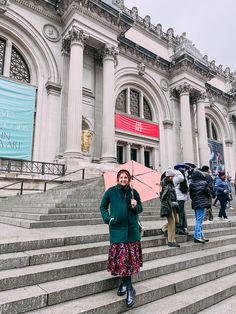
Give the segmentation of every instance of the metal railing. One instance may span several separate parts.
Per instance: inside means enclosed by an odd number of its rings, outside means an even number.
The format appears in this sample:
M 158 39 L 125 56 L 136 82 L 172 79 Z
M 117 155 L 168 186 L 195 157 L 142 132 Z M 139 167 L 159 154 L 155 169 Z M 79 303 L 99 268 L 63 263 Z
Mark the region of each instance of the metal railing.
M 21 185 L 19 191 L 20 189 L 20 195 L 24 194 L 23 193 L 23 186 L 24 182 L 25 181 L 21 180 L 4 186 L 2 187 L 0 187 L 0 190 L 3 190 L 8 188 L 9 187 L 20 183 Z
M 47 188 L 47 184 L 55 181 L 60 178 L 61 179 L 63 177 L 65 177 L 69 175 L 74 174 L 78 172 L 82 171 L 82 180 L 86 179 L 85 178 L 85 169 L 83 168 L 81 169 L 79 169 L 75 171 L 62 175 L 64 176 L 59 176 L 51 180 L 46 181 L 44 184 L 44 192 L 46 192 Z
M 70 176 L 68 175 L 74 174 L 79 172 L 83 172 L 82 173 L 81 179 L 84 180 L 85 178 L 85 169 L 83 168 L 72 172 L 65 174 L 61 176 L 59 176 L 51 180 L 46 181 L 44 182 L 44 186 L 43 190 L 37 189 L 38 191 L 41 191 L 46 192 L 47 188 L 47 184 L 56 181 L 57 179 L 61 179 L 63 177 Z M 8 184 L 2 187 L 0 187 L 0 190 L 5 190 L 12 186 L 17 185 L 15 184 L 20 184 L 20 188 L 15 190 L 20 190 L 19 195 L 23 195 L 24 187 L 24 183 L 26 180 L 25 181 L 21 179 L 22 180 L 19 180 L 10 184 Z M 26 189 L 29 190 L 35 191 L 36 189 Z M 61 184 L 65 183 L 62 180 Z M 66 182 L 68 182 L 67 180 Z
M 32 161 L 28 161 L 11 159 L 7 159 L 1 158 L 0 161 L 1 161 L 0 166 L 0 171 L 9 172 L 7 173 L 14 172 L 27 173 L 31 173 L 45 175 L 45 174 L 50 175 L 57 175 L 64 176 L 65 174 L 65 165 L 63 164 L 51 163 Z

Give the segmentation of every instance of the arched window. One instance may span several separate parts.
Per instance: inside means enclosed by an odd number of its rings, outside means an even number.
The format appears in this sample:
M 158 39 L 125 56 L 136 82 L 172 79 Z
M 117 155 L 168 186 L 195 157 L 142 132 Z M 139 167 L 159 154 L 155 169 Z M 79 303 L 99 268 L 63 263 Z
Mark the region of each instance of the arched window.
M 214 123 L 210 118 L 206 118 L 206 122 L 207 134 L 208 139 L 212 139 L 218 141 L 219 139 L 218 133 L 216 127 Z
M 12 44 L 10 49 L 6 49 L 6 42 L 5 40 L 0 38 L 0 74 L 8 76 L 13 79 L 23 82 L 30 83 L 30 72 L 26 62 L 19 50 L 16 46 Z M 9 73 L 4 73 L 4 64 L 7 57 L 10 61 L 10 68 Z
M 128 113 L 129 113 L 134 116 L 144 118 L 144 119 L 152 121 L 152 114 L 150 106 L 146 97 L 139 91 L 135 89 L 131 88 L 127 88 L 127 89 L 122 90 L 117 97 L 116 102 L 116 110 L 121 112 Z

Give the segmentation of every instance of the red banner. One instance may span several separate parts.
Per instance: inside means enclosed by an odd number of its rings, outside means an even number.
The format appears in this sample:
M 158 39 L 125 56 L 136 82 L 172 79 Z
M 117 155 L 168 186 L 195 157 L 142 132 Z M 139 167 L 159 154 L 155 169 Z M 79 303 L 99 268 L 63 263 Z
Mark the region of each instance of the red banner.
M 116 113 L 116 120 L 115 118 L 116 124 L 116 128 L 119 129 L 125 130 L 136 133 L 148 136 L 153 137 L 159 138 L 159 126 L 156 124 L 151 123 L 147 122 L 128 117 L 124 115 Z

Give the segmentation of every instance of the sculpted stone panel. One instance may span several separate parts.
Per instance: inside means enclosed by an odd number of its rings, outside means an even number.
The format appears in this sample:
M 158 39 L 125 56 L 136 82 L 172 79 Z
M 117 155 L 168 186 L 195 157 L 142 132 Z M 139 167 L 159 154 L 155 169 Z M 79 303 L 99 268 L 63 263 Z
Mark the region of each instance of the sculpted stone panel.
M 55 26 L 51 24 L 45 24 L 43 28 L 43 33 L 46 38 L 51 41 L 56 42 L 60 40 L 60 36 L 59 32 Z

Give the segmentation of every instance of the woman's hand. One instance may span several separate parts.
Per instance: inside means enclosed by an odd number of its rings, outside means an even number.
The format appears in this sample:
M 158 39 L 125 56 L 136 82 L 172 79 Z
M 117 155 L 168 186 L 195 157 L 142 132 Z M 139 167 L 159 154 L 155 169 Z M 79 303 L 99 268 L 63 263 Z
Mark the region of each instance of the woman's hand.
M 137 206 L 137 201 L 135 199 L 131 199 L 131 207 L 134 208 Z

